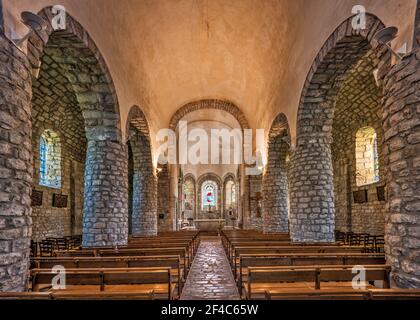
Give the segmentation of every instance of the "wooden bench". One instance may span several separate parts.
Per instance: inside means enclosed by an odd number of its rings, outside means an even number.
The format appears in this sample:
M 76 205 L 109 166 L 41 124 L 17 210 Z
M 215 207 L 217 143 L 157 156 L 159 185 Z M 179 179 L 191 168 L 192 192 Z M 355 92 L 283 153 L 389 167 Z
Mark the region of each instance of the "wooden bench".
M 357 289 L 357 290 L 350 288 L 341 288 L 337 289 L 314 290 L 308 289 L 291 290 L 287 291 L 274 289 L 265 291 L 265 299 L 270 300 L 420 300 L 420 289 Z
M 106 292 L 102 291 L 96 292 L 68 292 L 64 291 L 46 292 L 14 292 L 0 293 L 0 300 L 151 300 L 155 299 L 155 296 L 153 290 L 139 293 L 135 292 Z
M 32 291 L 34 292 L 47 290 L 52 292 L 61 291 L 73 292 L 74 294 L 83 293 L 89 293 L 101 291 L 112 292 L 130 292 L 146 294 L 153 292 L 156 298 L 167 299 L 171 300 L 174 295 L 175 286 L 171 278 L 170 268 L 115 268 L 109 269 L 105 268 L 97 269 L 66 269 L 65 275 L 66 285 L 66 289 L 53 289 L 52 284 L 53 278 L 58 274 L 49 270 L 41 269 L 35 269 L 31 270 Z
M 327 243 L 323 244 L 315 243 L 292 243 L 288 241 L 250 241 L 249 239 L 246 241 L 233 241 L 231 242 L 227 252 L 228 256 L 231 256 L 234 252 L 235 248 L 240 247 L 257 247 L 261 248 L 284 247 L 295 247 L 299 248 L 303 247 L 307 247 L 311 248 L 316 247 L 328 247 L 339 248 L 342 247 L 334 243 Z M 353 250 L 362 251 L 362 248 L 353 248 Z M 347 246 L 343 248 L 350 248 Z M 297 250 L 303 250 L 302 248 Z M 335 249 L 338 250 L 340 249 Z M 342 249 L 345 250 L 347 249 Z
M 63 257 L 41 258 L 31 259 L 31 268 L 36 269 L 51 269 L 58 265 L 67 269 L 92 268 L 134 268 L 157 267 L 167 267 L 171 268 L 171 274 L 173 281 L 177 283 L 178 295 L 179 297 L 185 280 L 181 264 L 181 260 L 179 256 L 130 256 L 128 257 Z
M 107 247 L 96 247 L 82 248 L 82 250 L 109 250 L 113 251 L 118 250 L 118 251 L 130 249 L 154 249 L 165 248 L 163 249 L 174 248 L 183 248 L 186 250 L 186 254 L 187 262 L 191 262 L 194 256 L 194 252 L 191 245 L 187 242 L 172 242 L 167 243 L 155 242 L 149 242 L 145 241 L 147 242 L 133 243 L 125 246 Z
M 175 247 L 171 248 L 148 248 L 142 249 L 138 248 L 130 249 L 120 249 L 116 250 L 112 249 L 86 249 L 74 251 L 61 251 L 55 252 L 55 256 L 60 257 L 93 257 L 97 256 L 102 257 L 109 257 L 132 256 L 157 256 L 173 255 L 180 256 L 182 265 L 184 270 L 183 272 L 185 276 L 187 275 L 189 266 L 188 256 L 184 247 Z
M 303 266 L 299 267 L 248 267 L 248 282 L 242 284 L 246 299 L 260 299 L 264 298 L 265 292 L 275 290 L 279 292 L 286 292 L 291 289 L 295 290 L 306 289 L 321 290 L 321 283 L 324 283 L 322 287 L 326 289 L 334 288 L 351 287 L 351 281 L 356 276 L 352 272 L 352 266 Z M 368 266 L 364 266 L 365 270 L 365 277 L 366 282 L 381 280 L 384 288 L 390 288 L 389 276 L 390 270 L 390 266 L 379 266 L 372 265 Z
M 243 254 L 306 254 L 313 253 L 311 254 L 320 253 L 348 253 L 346 254 L 355 253 L 363 253 L 363 248 L 355 247 L 329 246 L 283 246 L 261 247 L 247 246 L 249 247 L 235 247 L 234 253 L 230 259 L 231 266 L 233 271 L 236 270 L 239 263 L 239 256 Z
M 382 254 L 334 254 L 326 253 L 316 254 L 240 254 L 238 267 L 235 273 L 235 278 L 237 281 L 240 294 L 242 293 L 242 283 L 247 282 L 247 275 L 248 267 L 264 267 L 287 266 L 302 266 L 325 265 L 386 265 L 385 256 Z

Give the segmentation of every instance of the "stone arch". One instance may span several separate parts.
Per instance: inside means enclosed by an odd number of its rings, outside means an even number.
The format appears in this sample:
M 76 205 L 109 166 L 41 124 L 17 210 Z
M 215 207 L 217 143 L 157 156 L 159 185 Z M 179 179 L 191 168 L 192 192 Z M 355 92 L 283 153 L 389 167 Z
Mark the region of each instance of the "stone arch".
M 183 117 L 189 113 L 199 110 L 204 109 L 213 109 L 222 110 L 227 112 L 233 115 L 240 125 L 242 130 L 250 128 L 249 124 L 245 116 L 241 110 L 237 106 L 231 102 L 227 100 L 211 99 L 204 99 L 202 100 L 194 101 L 186 104 L 177 110 L 171 118 L 169 124 L 169 128 L 175 131 L 177 126 L 179 122 Z
M 79 22 L 66 12 L 66 30 L 54 30 L 51 23 L 53 17 L 51 7 L 45 7 L 38 14 L 48 22 L 46 30 L 33 34 L 29 37 L 27 45 L 28 49 L 27 57 L 32 67 L 32 75 L 35 80 L 41 70 L 45 54 L 46 52 L 51 59 L 46 62 L 64 69 L 64 76 L 71 85 L 78 103 L 82 110 L 88 139 L 121 141 L 120 124 L 120 116 L 118 100 L 112 78 L 104 59 L 96 45 L 88 33 Z
M 246 129 L 251 129 L 248 121 L 243 113 L 234 103 L 227 100 L 221 99 L 203 99 L 194 101 L 188 103 L 179 108 L 173 115 L 169 123 L 169 128 L 176 132 L 179 121 L 188 114 L 198 110 L 207 109 L 221 110 L 227 112 L 233 116 L 239 124 L 242 131 Z M 199 205 L 199 201 L 197 201 L 196 209 L 197 217 L 202 214 Z M 247 180 L 249 176 L 243 176 L 242 179 Z M 245 146 L 245 140 L 243 147 L 245 151 L 248 146 Z M 197 199 L 199 194 L 197 190 Z M 198 191 L 198 183 L 197 185 L 197 189 Z
M 133 106 L 132 106 L 128 114 L 126 124 L 126 140 L 128 141 L 130 138 L 130 129 L 134 128 L 143 135 L 144 137 L 150 141 L 150 137 L 148 121 L 144 113 L 139 106 L 135 105 Z
M 265 233 L 276 232 L 288 232 L 289 228 L 288 217 L 288 171 L 287 160 L 290 150 L 290 132 L 287 118 L 283 113 L 279 113 L 272 122 L 268 136 L 267 163 L 264 171 L 262 180 L 263 208 L 263 230 Z
M 103 246 L 127 243 L 127 208 L 125 199 L 127 195 L 126 175 L 127 175 L 126 149 L 121 140 L 120 119 L 118 102 L 111 76 L 100 52 L 86 30 L 70 15 L 66 14 L 66 25 L 64 30 L 54 30 L 51 24 L 52 18 L 52 7 L 45 7 L 38 14 L 47 21 L 47 27 L 44 31 L 32 33 L 27 42 L 27 58 L 31 66 L 34 93 L 32 103 L 33 118 L 36 119 L 36 115 L 43 112 L 45 107 L 50 108 L 60 101 L 64 119 L 72 118 L 83 123 L 62 127 L 63 130 L 79 137 L 80 142 L 67 147 L 73 155 L 77 150 L 85 163 L 81 165 L 84 169 L 77 165 L 76 171 L 82 172 L 77 179 L 83 186 L 80 191 L 83 204 L 83 246 Z M 72 171 L 75 166 L 73 162 L 74 156 L 69 165 Z M 109 214 L 110 210 L 119 216 L 118 218 Z M 62 121 L 51 116 L 50 121 Z M 70 185 L 70 195 L 74 194 Z M 38 125 L 37 120 L 33 124 Z M 72 140 L 66 137 L 66 141 Z
M 196 185 L 197 203 L 197 211 L 199 219 L 206 218 L 219 218 L 221 210 L 222 202 L 222 180 L 217 174 L 211 173 L 206 173 L 198 177 Z M 217 207 L 216 211 L 209 215 L 206 211 L 202 209 L 202 196 L 201 192 L 202 184 L 209 180 L 214 182 L 217 186 Z
M 390 67 L 390 53 L 373 39 L 376 32 L 385 26 L 375 15 L 366 14 L 366 30 L 352 30 L 352 16 L 346 20 L 333 32 L 315 58 L 305 82 L 302 93 L 298 110 L 297 125 L 297 141 L 291 164 L 290 205 L 290 227 L 291 237 L 293 241 L 326 242 L 334 242 L 335 218 L 333 180 L 333 171 L 331 149 L 334 113 L 337 97 L 343 84 L 357 72 L 357 67 L 367 61 L 378 70 L 377 76 L 378 84 L 382 85 L 384 77 Z
M 127 120 L 127 141 L 132 153 L 132 159 L 128 159 L 132 165 L 132 176 L 129 177 L 129 182 L 132 186 L 131 231 L 133 235 L 148 236 L 157 235 L 157 176 L 153 164 L 151 144 L 147 119 L 141 109 L 137 106 L 133 106 L 130 110 Z

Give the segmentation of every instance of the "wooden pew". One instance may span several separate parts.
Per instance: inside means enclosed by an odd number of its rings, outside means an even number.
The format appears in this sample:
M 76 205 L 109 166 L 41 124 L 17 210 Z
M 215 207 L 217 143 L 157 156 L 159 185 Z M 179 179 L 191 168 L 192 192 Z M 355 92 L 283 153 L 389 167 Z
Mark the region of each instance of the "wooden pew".
M 156 242 L 140 242 L 138 243 L 132 243 L 128 245 L 124 246 L 108 247 L 95 247 L 83 248 L 82 250 L 115 250 L 140 249 L 146 249 L 150 248 L 152 249 L 165 248 L 163 249 L 172 248 L 185 248 L 186 252 L 187 262 L 191 262 L 194 256 L 194 252 L 191 245 L 186 242 L 170 242 L 166 243 Z
M 324 244 L 316 243 L 292 243 L 289 241 L 271 241 L 273 240 L 267 241 L 268 240 L 260 241 L 250 241 L 249 239 L 246 241 L 231 241 L 228 250 L 228 256 L 232 255 L 236 247 L 259 247 L 263 248 L 278 247 L 320 247 L 318 246 L 327 247 L 332 247 L 336 248 L 341 247 L 334 243 L 322 243 Z M 357 250 L 362 250 L 360 246 L 360 249 L 354 249 Z
M 66 282 L 66 289 L 52 289 L 51 286 L 53 279 L 58 274 L 49 270 L 41 269 L 35 269 L 31 270 L 32 290 L 34 292 L 45 290 L 52 291 L 62 291 L 73 292 L 73 294 L 103 291 L 112 292 L 130 292 L 148 294 L 153 291 L 156 298 L 172 299 L 175 286 L 172 282 L 170 268 L 116 268 L 108 269 L 104 268 L 98 269 L 67 269 L 65 274 Z
M 64 291 L 48 292 L 12 292 L 0 293 L 0 300 L 151 300 L 155 299 L 155 295 L 153 290 L 147 292 L 106 292 L 102 291 L 96 292 L 68 292 Z
M 330 289 L 318 290 L 304 289 L 284 291 L 268 290 L 265 291 L 265 299 L 270 300 L 420 300 L 420 289 L 361 289 L 355 290 L 351 288 L 341 288 L 339 289 Z
M 369 300 L 369 290 L 359 289 L 361 290 L 355 290 L 351 288 L 333 288 L 320 290 L 316 290 L 305 288 L 294 289 L 286 290 L 278 290 L 272 289 L 265 290 L 264 295 L 264 299 L 269 300 Z
M 253 242 L 268 241 L 275 241 L 290 242 L 290 238 L 289 234 L 285 233 L 271 234 L 263 234 L 260 232 L 255 231 L 251 232 L 247 231 L 244 233 L 239 233 L 235 235 L 232 235 L 225 231 L 222 234 L 222 243 L 224 247 L 227 254 L 229 255 L 229 248 L 233 242 L 249 242 L 251 239 Z
M 282 246 L 260 247 L 251 246 L 245 247 L 235 247 L 233 255 L 229 258 L 233 271 L 237 269 L 239 256 L 243 254 L 287 254 L 326 253 L 363 253 L 363 248 L 357 247 L 333 246 L 306 246 Z
M 200 238 L 199 237 L 199 231 L 171 231 L 169 232 L 164 232 L 160 233 L 156 236 L 150 237 L 152 236 L 143 237 L 145 236 L 129 236 L 129 244 L 131 243 L 147 241 L 171 241 L 175 240 L 182 241 L 187 241 L 191 242 L 194 252 L 195 252 L 198 247 Z
M 246 282 L 248 274 L 247 273 L 248 267 L 263 267 L 288 266 L 303 266 L 326 265 L 386 265 L 385 256 L 382 254 L 367 254 L 363 253 L 359 254 L 326 253 L 319 254 L 316 253 L 312 254 L 241 254 L 239 258 L 239 263 L 235 273 L 235 278 L 237 281 L 240 294 L 242 294 L 242 284 Z
M 63 257 L 41 258 L 31 259 L 31 268 L 36 269 L 51 269 L 55 266 L 59 265 L 67 269 L 76 269 L 83 268 L 87 269 L 92 268 L 134 268 L 157 267 L 167 267 L 171 268 L 171 275 L 173 280 L 177 282 L 178 296 L 180 296 L 183 282 L 185 282 L 180 256 L 128 256 L 126 257 Z
M 325 283 L 322 286 L 328 289 L 332 287 L 335 288 L 348 287 L 355 275 L 352 272 L 352 266 L 303 266 L 299 267 L 248 267 L 248 281 L 243 286 L 246 299 L 259 299 L 264 298 L 266 290 L 281 292 L 286 292 L 291 289 L 295 290 L 306 289 L 320 290 L 321 288 L 321 283 Z M 366 282 L 379 280 L 383 281 L 384 288 L 389 288 L 390 284 L 389 279 L 390 267 L 381 265 L 377 266 L 371 265 L 369 266 L 364 266 L 365 270 Z
M 173 248 L 151 248 L 141 249 L 137 248 L 133 249 L 120 249 L 116 250 L 112 249 L 86 249 L 75 251 L 60 251 L 55 253 L 55 256 L 60 257 L 93 257 L 97 256 L 102 257 L 109 257 L 132 256 L 142 256 L 173 255 L 180 256 L 184 271 L 185 277 L 188 272 L 189 263 L 188 258 L 185 247 L 175 247 Z

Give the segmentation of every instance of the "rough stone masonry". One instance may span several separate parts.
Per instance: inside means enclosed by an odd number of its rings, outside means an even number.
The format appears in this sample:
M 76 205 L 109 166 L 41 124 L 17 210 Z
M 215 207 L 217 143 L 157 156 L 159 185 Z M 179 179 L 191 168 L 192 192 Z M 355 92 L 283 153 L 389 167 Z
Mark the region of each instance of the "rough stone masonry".
M 0 32 L 0 291 L 25 291 L 27 284 L 27 274 L 29 263 L 31 228 L 31 202 L 32 162 L 31 123 L 30 119 L 31 113 L 30 105 L 31 97 L 31 68 L 24 54 L 20 51 Z

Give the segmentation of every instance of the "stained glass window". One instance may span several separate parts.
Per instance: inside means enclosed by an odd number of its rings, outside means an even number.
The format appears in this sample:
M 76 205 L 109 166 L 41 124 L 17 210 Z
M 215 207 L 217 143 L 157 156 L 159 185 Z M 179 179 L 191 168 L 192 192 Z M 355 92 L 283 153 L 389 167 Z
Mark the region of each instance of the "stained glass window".
M 202 209 L 216 209 L 217 207 L 217 184 L 213 181 L 205 181 L 202 185 L 201 191 L 202 195 Z

